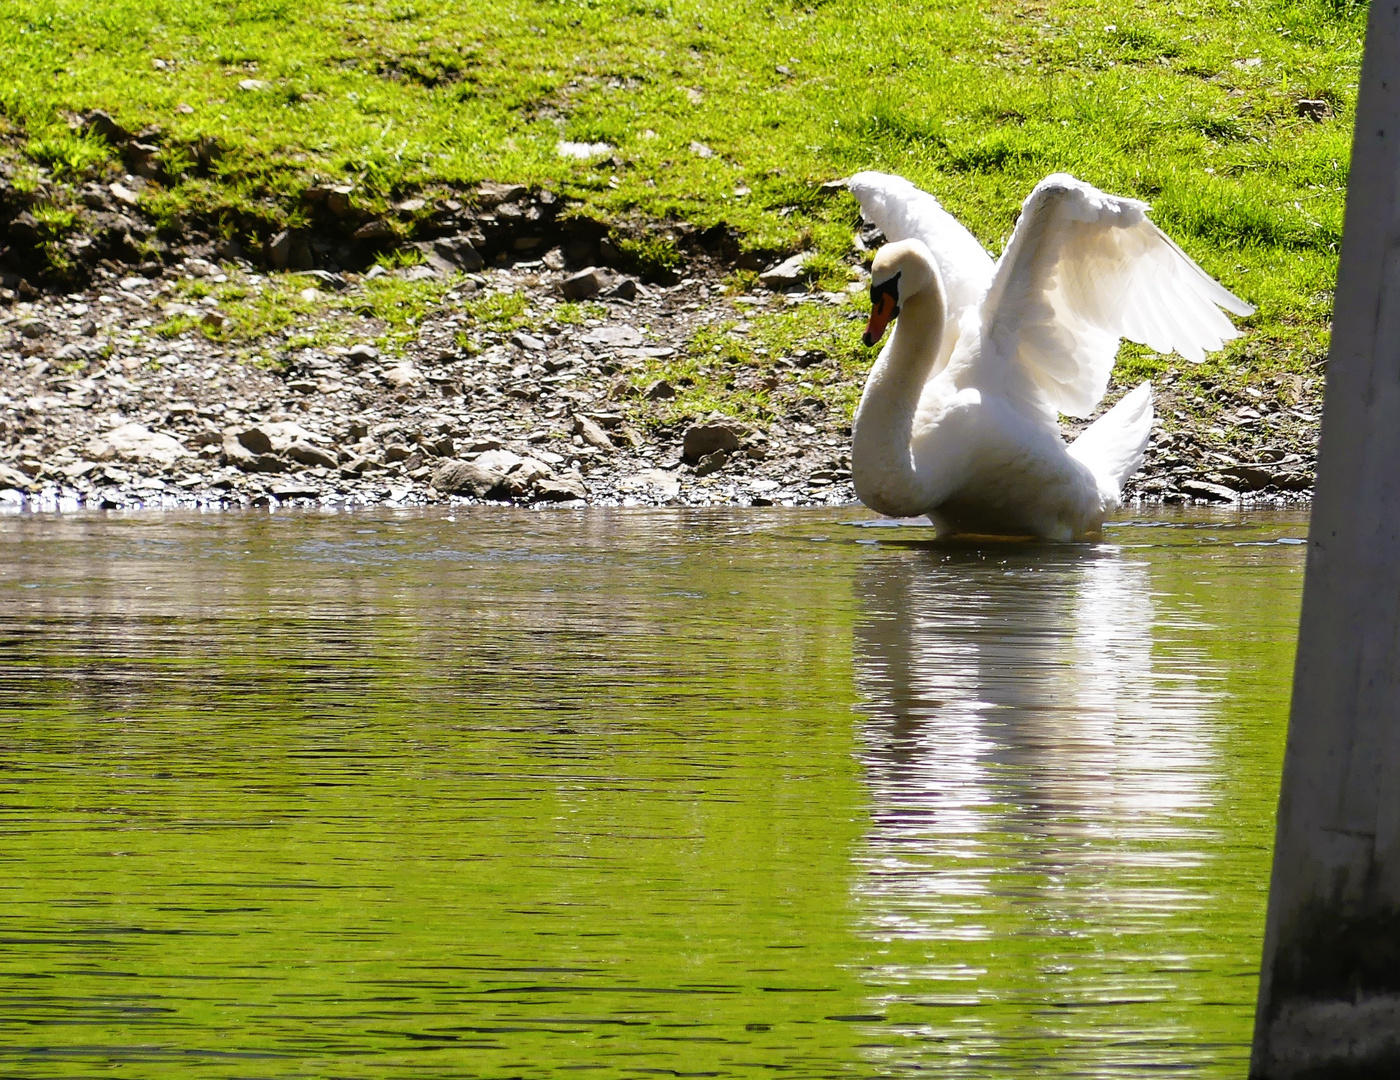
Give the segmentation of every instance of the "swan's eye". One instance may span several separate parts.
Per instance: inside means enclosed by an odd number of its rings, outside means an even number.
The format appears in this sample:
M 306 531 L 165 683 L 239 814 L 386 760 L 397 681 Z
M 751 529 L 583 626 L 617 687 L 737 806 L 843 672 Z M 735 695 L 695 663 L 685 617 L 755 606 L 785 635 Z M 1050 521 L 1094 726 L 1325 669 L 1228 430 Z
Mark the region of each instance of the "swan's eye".
M 894 302 L 892 317 L 898 316 L 900 310 L 899 297 L 899 281 L 903 273 L 898 271 L 895 275 L 878 283 L 872 282 L 870 289 L 872 309 L 877 308 L 881 299 L 887 296 Z

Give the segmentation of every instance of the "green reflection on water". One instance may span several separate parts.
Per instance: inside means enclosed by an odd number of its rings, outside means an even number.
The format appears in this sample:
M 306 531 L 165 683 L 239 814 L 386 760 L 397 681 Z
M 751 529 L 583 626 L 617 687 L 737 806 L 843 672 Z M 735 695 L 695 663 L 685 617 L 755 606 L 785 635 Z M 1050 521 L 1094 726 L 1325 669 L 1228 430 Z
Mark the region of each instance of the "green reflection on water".
M 1248 1032 L 1303 549 L 1265 542 L 1302 532 L 1298 519 L 1212 522 L 1212 529 L 1117 527 L 1101 548 L 953 549 L 924 543 L 922 531 L 852 528 L 853 512 L 473 513 L 0 519 L 0 728 L 5 872 L 0 884 L 0 1071 L 33 1076 L 536 1076 L 556 1073 L 867 1076 L 928 1069 L 968 1077 L 1031 1065 L 1048 1075 L 1108 1076 L 1167 1066 L 1201 1075 L 1239 1074 Z

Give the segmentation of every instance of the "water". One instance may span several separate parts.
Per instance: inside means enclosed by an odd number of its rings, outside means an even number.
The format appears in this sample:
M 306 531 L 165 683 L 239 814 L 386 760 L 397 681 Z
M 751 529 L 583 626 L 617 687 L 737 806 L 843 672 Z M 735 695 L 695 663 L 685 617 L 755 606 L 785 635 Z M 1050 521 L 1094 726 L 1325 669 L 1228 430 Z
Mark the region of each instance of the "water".
M 932 545 L 927 529 L 857 527 L 857 511 L 472 512 L 0 518 L 0 1075 L 29 1077 L 754 1077 L 1243 1075 L 1252 1009 L 1303 554 L 1301 517 L 1177 518 L 1115 525 L 1101 546 L 976 548 Z

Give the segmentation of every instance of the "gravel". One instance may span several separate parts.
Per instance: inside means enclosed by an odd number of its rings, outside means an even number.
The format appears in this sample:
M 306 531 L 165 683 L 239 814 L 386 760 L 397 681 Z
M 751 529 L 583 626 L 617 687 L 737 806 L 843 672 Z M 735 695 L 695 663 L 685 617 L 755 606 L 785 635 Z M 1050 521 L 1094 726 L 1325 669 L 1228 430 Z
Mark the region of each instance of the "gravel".
M 0 304 L 0 508 L 59 512 L 84 508 L 410 505 L 503 500 L 526 504 L 685 505 L 832 505 L 852 502 L 849 419 L 811 398 L 785 401 L 786 411 L 761 427 L 719 414 L 663 427 L 646 421 L 677 389 L 661 379 L 636 390 L 633 375 L 652 359 L 673 355 L 706 323 L 807 303 L 846 305 L 846 294 L 766 292 L 733 298 L 722 295 L 719 267 L 671 285 L 646 285 L 594 267 L 572 272 L 550 257 L 508 266 L 480 267 L 461 289 L 522 291 L 535 298 L 592 295 L 604 314 L 583 323 L 484 336 L 465 349 L 460 303 L 446 302 L 420 320 L 415 339 L 400 356 L 374 344 L 376 327 L 365 324 L 365 340 L 343 347 L 298 347 L 294 327 L 279 338 L 233 348 L 189 332 L 169 341 L 154 333 L 178 279 L 241 274 L 254 286 L 265 279 L 253 265 L 188 258 L 148 277 L 97 270 L 90 288 Z M 1250 394 L 1184 402 L 1170 376 L 1157 382 L 1159 426 L 1129 497 L 1154 501 L 1289 503 L 1306 500 L 1313 481 L 1317 417 L 1306 404 L 1268 406 Z M 313 270 L 317 287 L 354 292 L 362 276 Z M 1221 422 L 1250 433 L 1251 451 L 1233 450 Z M 422 263 L 398 275 L 448 272 Z M 796 367 L 823 362 L 823 353 L 794 358 Z M 580 273 L 599 289 L 580 292 Z

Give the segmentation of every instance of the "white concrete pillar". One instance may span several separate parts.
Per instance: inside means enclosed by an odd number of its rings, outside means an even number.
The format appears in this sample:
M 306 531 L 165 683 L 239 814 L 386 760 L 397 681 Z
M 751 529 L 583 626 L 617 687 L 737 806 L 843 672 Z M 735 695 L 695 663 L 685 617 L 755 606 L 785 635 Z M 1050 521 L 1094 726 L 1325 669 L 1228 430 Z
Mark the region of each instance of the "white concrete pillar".
M 1362 72 L 1325 396 L 1316 494 L 1314 503 L 1250 1077 L 1273 1080 L 1331 1077 L 1400 1077 L 1400 3 L 1372 0 Z

